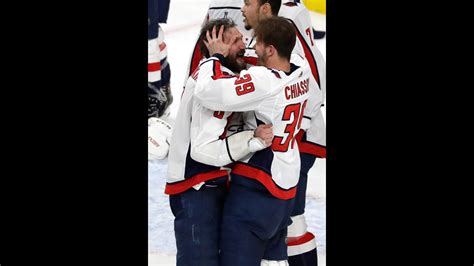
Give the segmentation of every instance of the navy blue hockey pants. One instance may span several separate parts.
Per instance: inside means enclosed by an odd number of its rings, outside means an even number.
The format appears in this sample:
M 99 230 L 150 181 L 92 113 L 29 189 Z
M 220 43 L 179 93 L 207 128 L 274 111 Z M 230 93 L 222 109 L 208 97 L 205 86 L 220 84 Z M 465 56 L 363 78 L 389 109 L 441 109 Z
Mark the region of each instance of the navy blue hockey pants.
M 294 202 L 293 200 L 281 200 L 271 195 L 267 190 L 243 185 L 237 181 L 242 180 L 246 180 L 243 182 L 257 182 L 241 176 L 233 175 L 231 184 L 224 207 L 223 214 L 220 238 L 221 255 L 220 262 L 220 266 L 260 266 L 261 259 L 272 260 L 285 260 L 288 258 L 287 253 L 287 246 L 286 242 L 287 228 L 290 222 L 290 215 Z
M 177 266 L 219 266 L 219 234 L 222 214 L 222 210 L 227 189 L 224 183 L 223 185 L 204 185 L 197 191 L 192 188 L 182 193 L 170 196 L 170 207 L 175 217 L 174 226 L 177 249 Z

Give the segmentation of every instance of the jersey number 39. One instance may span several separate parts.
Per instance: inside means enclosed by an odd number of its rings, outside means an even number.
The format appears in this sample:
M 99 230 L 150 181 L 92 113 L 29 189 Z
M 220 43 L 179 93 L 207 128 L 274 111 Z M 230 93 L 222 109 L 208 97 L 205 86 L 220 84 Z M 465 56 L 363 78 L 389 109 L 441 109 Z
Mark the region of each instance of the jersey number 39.
M 275 136 L 272 143 L 272 151 L 284 152 L 288 151 L 289 145 L 291 141 L 291 149 L 293 149 L 295 141 L 295 132 L 300 129 L 304 111 L 307 101 L 304 101 L 303 104 L 299 103 L 286 106 L 283 113 L 282 121 L 291 121 L 286 125 L 285 130 L 285 136 Z M 293 117 L 293 120 L 290 119 Z
M 253 82 L 251 82 L 252 79 L 250 75 L 248 74 L 246 74 L 241 77 L 238 78 L 234 83 L 234 85 L 238 85 L 235 88 L 236 92 L 238 96 L 244 95 L 248 93 L 253 92 L 255 89 Z

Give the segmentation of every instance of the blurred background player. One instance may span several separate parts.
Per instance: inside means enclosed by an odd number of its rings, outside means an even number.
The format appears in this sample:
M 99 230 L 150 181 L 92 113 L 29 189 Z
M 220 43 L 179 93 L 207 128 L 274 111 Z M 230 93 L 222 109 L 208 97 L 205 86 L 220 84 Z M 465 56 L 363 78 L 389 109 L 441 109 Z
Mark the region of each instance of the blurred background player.
M 166 119 L 169 114 L 169 107 L 172 103 L 173 99 L 170 87 L 170 67 L 167 60 L 167 48 L 164 39 L 164 35 L 159 23 L 167 23 L 170 0 L 148 0 L 148 120 L 148 156 L 149 160 L 163 159 L 167 157 L 169 146 L 169 141 L 171 134 L 171 125 Z
M 203 24 L 210 20 L 224 18 L 232 19 L 237 25 L 237 27 L 243 36 L 243 41 L 249 48 L 256 44 L 252 39 L 253 29 L 247 29 L 243 21 L 244 19 L 241 9 L 244 4 L 244 0 L 210 0 L 208 12 L 204 19 Z M 195 45 L 190 60 L 189 59 L 187 70 L 185 76 L 184 86 L 188 78 L 197 67 L 200 61 L 203 57 L 199 47 L 199 41 L 196 37 Z M 315 30 L 310 24 L 313 34 L 313 38 L 318 39 L 324 38 L 326 32 Z M 247 62 L 252 65 L 256 65 L 254 53 L 249 53 L 246 58 Z M 285 3 L 300 3 L 299 0 L 293 1 L 279 1 Z M 299 6 L 304 7 L 304 5 L 298 4 Z M 250 52 L 248 48 L 246 52 Z M 269 1 L 262 1 L 262 3 Z

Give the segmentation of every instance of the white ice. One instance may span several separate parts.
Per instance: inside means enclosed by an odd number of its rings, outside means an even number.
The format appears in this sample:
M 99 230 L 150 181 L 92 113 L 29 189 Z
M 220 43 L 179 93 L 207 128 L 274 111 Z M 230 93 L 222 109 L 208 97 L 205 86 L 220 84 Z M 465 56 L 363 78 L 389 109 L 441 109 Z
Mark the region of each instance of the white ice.
M 174 101 L 171 107 L 171 118 L 175 117 L 177 111 L 185 77 L 185 71 L 194 43 L 207 10 L 209 0 L 171 0 L 168 23 L 162 25 L 168 49 L 168 58 L 171 68 L 171 85 Z M 148 166 L 149 181 L 148 196 L 148 227 L 149 239 L 148 243 L 149 257 L 149 266 L 155 266 L 159 265 L 174 266 L 176 250 L 173 226 L 173 216 L 169 207 L 168 196 L 164 194 L 167 160 L 161 161 L 149 161 Z M 326 167 L 325 160 L 318 159 L 309 173 L 306 211 L 305 215 L 309 231 L 315 233 L 317 239 L 319 266 L 325 266 L 326 242 Z M 326 16 L 311 11 L 311 16 L 314 28 L 321 31 L 326 29 Z M 316 40 L 316 44 L 326 58 L 326 38 L 320 40 Z M 325 116 L 325 107 L 323 112 Z

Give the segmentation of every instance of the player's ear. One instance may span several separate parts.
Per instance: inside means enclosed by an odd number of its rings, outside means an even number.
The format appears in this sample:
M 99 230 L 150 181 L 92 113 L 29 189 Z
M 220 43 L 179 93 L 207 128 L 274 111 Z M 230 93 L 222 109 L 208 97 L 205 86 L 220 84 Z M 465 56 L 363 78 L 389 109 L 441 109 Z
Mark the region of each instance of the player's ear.
M 269 3 L 264 3 L 264 4 L 260 6 L 260 10 L 262 14 L 267 15 L 270 13 L 271 13 L 271 7 Z
M 267 55 L 269 56 L 273 56 L 276 52 L 276 50 L 274 46 L 273 45 L 269 45 L 266 47 L 267 51 Z

